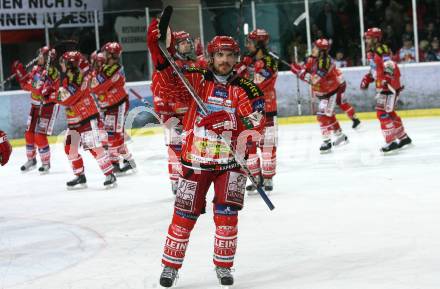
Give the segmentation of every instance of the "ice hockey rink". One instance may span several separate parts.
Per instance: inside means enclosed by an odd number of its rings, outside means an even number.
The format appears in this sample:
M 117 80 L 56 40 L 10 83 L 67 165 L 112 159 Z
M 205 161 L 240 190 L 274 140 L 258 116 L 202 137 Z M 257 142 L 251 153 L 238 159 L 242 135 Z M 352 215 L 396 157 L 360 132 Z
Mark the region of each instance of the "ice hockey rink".
M 308 289 L 393 289 L 440 288 L 440 191 L 439 187 L 440 141 L 440 118 L 408 118 L 403 121 L 414 145 L 395 154 L 384 156 L 378 151 L 383 141 L 377 120 L 364 121 L 360 131 L 353 131 L 347 121 L 342 125 L 351 142 L 327 155 L 320 155 L 318 151 L 321 142 L 318 124 L 283 125 L 279 130 L 278 171 L 271 198 L 277 209 L 270 211 L 259 196 L 248 196 L 239 218 L 239 237 L 234 276 L 236 289 L 285 289 L 289 288 Z M 133 138 L 130 147 L 140 168 L 137 174 L 119 178 L 117 189 L 103 190 L 103 178 L 94 159 L 87 153 L 83 153 L 89 189 L 67 192 L 65 182 L 73 177 L 61 143 L 52 147 L 52 169 L 50 174 L 41 176 L 36 170 L 23 175 L 18 168 L 25 159 L 24 147 L 15 148 L 9 165 L 0 168 L 0 289 L 132 289 L 160 288 L 158 281 L 161 270 L 161 257 L 167 228 L 172 214 L 173 200 L 167 174 L 166 154 L 161 134 Z M 201 289 L 219 288 L 212 262 L 214 225 L 210 206 L 207 214 L 200 217 L 192 235 L 186 257 L 176 288 Z

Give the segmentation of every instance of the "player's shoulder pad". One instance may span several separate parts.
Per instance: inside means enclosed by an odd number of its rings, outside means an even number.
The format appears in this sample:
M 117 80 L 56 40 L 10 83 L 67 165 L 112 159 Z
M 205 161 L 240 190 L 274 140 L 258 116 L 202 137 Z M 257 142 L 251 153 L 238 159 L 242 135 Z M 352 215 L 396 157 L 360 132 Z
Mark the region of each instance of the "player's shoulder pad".
M 197 73 L 202 74 L 205 80 L 212 80 L 214 79 L 214 75 L 213 75 L 212 71 L 198 67 L 188 66 L 183 69 L 183 72 L 188 73 Z
M 266 66 L 274 71 L 277 71 L 278 69 L 278 61 L 274 58 L 268 54 L 263 58 L 266 65 Z
M 59 76 L 59 72 L 57 68 L 52 66 L 51 68 L 50 66 L 48 73 L 49 77 L 53 80 L 56 80 Z
M 235 85 L 241 87 L 247 94 L 250 100 L 251 99 L 261 97 L 264 95 L 261 89 L 252 81 L 246 78 L 240 77 L 236 77 L 230 84 Z
M 103 72 L 105 76 L 109 78 L 113 76 L 121 67 L 121 65 L 117 63 L 116 63 L 112 65 L 108 65 L 104 66 Z
M 323 57 L 319 57 L 318 62 L 318 70 L 321 71 L 329 71 L 331 67 L 332 61 L 331 57 L 328 55 L 327 55 Z
M 386 44 L 382 44 L 377 47 L 376 46 L 375 53 L 380 56 L 386 55 L 389 55 L 390 54 L 390 50 Z

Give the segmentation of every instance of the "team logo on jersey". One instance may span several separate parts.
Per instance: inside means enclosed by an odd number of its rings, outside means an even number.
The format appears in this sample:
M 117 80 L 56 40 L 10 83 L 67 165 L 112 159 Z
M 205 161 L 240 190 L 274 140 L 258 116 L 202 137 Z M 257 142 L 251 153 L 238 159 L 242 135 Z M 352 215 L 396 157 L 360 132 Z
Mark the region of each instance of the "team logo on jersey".
M 175 207 L 183 211 L 189 212 L 193 212 L 194 208 L 195 200 L 195 195 L 197 187 L 197 182 L 187 180 L 180 178 L 179 179 L 178 186 L 176 194 Z
M 238 205 L 241 206 L 243 205 L 244 196 L 244 192 L 247 178 L 246 176 L 240 173 L 234 172 L 229 172 L 229 175 L 227 183 L 226 194 L 226 202 L 232 204 Z
M 253 109 L 255 111 L 264 111 L 265 106 L 265 102 L 264 99 L 259 99 L 257 100 L 252 103 Z
M 211 103 L 219 105 L 222 105 L 224 101 L 224 99 L 223 98 L 213 97 L 209 96 L 211 97 L 208 97 L 208 102 Z
M 214 96 L 217 97 L 226 98 L 228 97 L 228 93 L 226 89 L 222 87 L 217 87 L 215 88 L 214 89 Z

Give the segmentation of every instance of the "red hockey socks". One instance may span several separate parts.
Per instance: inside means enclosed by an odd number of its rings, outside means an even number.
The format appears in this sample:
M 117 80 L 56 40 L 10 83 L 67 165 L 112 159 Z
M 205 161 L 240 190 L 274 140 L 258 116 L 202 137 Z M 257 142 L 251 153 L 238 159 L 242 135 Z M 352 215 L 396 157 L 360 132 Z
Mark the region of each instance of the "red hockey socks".
M 162 263 L 167 266 L 177 269 L 181 269 L 185 256 L 186 250 L 188 245 L 190 234 L 196 222 L 196 220 L 191 219 L 178 216 L 175 212 L 172 222 L 169 227 L 163 254 Z
M 238 229 L 237 227 L 238 219 L 237 215 L 221 215 L 215 214 L 214 221 L 216 225 L 216 229 L 214 245 L 214 252 L 213 261 L 216 266 L 225 267 L 231 268 L 233 264 L 237 246 L 237 239 Z

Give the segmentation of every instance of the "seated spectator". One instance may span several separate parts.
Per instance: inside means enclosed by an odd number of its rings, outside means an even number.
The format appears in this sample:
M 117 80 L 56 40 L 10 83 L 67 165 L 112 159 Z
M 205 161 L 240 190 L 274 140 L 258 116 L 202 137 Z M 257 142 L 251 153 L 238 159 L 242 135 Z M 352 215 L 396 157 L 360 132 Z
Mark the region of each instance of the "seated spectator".
M 435 23 L 432 21 L 430 22 L 429 22 L 427 26 L 423 31 L 420 38 L 429 42 L 433 42 L 432 41 L 434 38 L 439 36 L 438 33 L 438 32 L 435 27 Z
M 426 61 L 440 61 L 440 54 L 439 39 L 438 37 L 434 37 L 428 50 L 426 54 Z
M 335 65 L 337 68 L 348 67 L 348 61 L 345 59 L 344 54 L 342 51 L 338 51 L 336 54 L 335 59 Z
M 395 60 L 400 63 L 411 63 L 416 61 L 416 57 L 415 48 L 413 44 L 412 38 L 407 35 L 403 35 L 403 47 L 399 50 L 395 56 Z
M 393 52 L 397 51 L 399 48 L 399 43 L 393 29 L 392 25 L 387 25 L 384 30 L 385 32 L 383 40 L 385 44 L 386 44 L 390 47 Z

